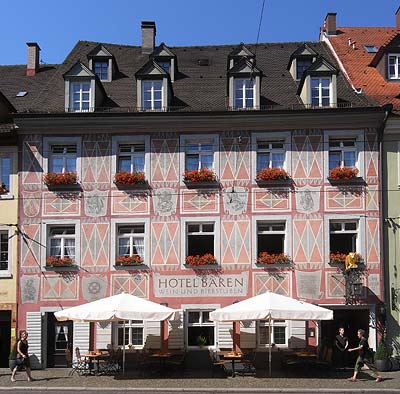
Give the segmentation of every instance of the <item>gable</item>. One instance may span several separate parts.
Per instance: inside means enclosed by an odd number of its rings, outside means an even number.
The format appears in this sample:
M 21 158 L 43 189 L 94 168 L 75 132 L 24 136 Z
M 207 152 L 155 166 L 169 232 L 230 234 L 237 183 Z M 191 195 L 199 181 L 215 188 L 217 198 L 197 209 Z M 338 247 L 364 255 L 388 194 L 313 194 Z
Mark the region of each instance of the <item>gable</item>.
M 135 73 L 136 78 L 141 77 L 150 76 L 154 76 L 167 77 L 168 73 L 152 59 L 151 59 L 139 70 Z
M 86 56 L 91 57 L 113 57 L 113 55 L 101 44 L 97 46 Z
M 229 57 L 253 57 L 255 56 L 242 42 L 240 45 L 229 54 Z
M 324 58 L 321 55 L 315 62 L 311 64 L 311 66 L 304 72 L 307 74 L 311 73 L 324 72 L 334 73 L 337 74 L 338 72 L 337 68 L 334 66 Z
M 243 58 L 233 66 L 228 72 L 228 74 L 251 74 L 249 73 L 256 74 L 261 74 L 261 70 L 256 67 L 252 62 L 245 58 Z
M 161 43 L 153 52 L 152 56 L 155 57 L 176 57 L 174 53 L 163 43 Z
M 94 78 L 95 76 L 93 72 L 88 68 L 80 62 L 77 62 L 73 67 L 64 74 L 64 78 L 73 77 L 89 77 Z

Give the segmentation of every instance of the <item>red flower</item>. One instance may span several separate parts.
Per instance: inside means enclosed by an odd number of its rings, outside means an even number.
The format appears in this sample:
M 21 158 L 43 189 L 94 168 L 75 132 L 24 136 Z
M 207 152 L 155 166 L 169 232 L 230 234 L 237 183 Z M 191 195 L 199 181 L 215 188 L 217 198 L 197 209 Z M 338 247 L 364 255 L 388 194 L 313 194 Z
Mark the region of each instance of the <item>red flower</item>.
M 46 258 L 46 265 L 52 267 L 74 266 L 74 260 L 69 257 L 60 257 L 50 256 Z
M 275 254 L 271 254 L 267 252 L 260 252 L 256 261 L 257 263 L 262 265 L 277 264 L 289 264 L 293 261 L 292 260 L 289 256 L 284 253 Z
M 264 168 L 259 171 L 256 176 L 256 180 L 261 180 L 265 181 L 270 180 L 286 180 L 290 179 L 290 177 L 288 173 L 283 169 L 278 167 L 274 167 L 270 168 Z
M 122 256 L 117 256 L 115 261 L 117 266 L 128 266 L 141 265 L 143 262 L 143 258 L 139 255 L 136 254 L 131 256 L 120 255 Z
M 183 174 L 184 180 L 184 181 L 193 182 L 212 182 L 216 180 L 216 175 L 214 171 L 210 169 L 206 168 L 202 168 L 199 170 L 188 170 Z
M 114 177 L 114 181 L 116 184 L 127 185 L 144 184 L 145 182 L 145 176 L 144 172 L 140 171 L 134 172 L 124 171 L 120 171 L 116 173 Z
M 45 173 L 43 176 L 43 180 L 46 185 L 68 185 L 77 184 L 78 180 L 76 172 L 65 172 L 61 173 L 49 172 L 50 173 Z
M 9 191 L 4 183 L 1 183 L 0 188 L 0 195 L 8 193 Z
M 357 168 L 349 167 L 337 167 L 330 170 L 330 172 L 329 177 L 336 180 L 349 179 L 356 177 L 359 171 Z
M 345 264 L 346 256 L 347 258 L 348 254 L 339 252 L 330 252 L 330 264 Z M 361 263 L 362 261 L 362 257 L 359 253 L 355 253 L 356 263 Z
M 207 253 L 202 256 L 198 255 L 191 256 L 187 256 L 185 260 L 186 265 L 193 266 L 214 265 L 218 264 L 216 259 L 212 254 L 208 253 Z

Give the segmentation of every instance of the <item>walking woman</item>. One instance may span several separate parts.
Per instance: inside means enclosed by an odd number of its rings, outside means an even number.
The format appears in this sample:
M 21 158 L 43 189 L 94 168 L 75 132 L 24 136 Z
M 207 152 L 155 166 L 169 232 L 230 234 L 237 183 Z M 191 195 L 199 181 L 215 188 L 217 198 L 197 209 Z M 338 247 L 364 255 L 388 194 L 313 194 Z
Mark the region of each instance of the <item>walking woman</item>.
M 373 375 L 376 379 L 376 382 L 380 382 L 384 379 L 378 373 L 376 368 L 372 362 L 372 355 L 370 350 L 368 344 L 367 340 L 365 336 L 365 332 L 362 328 L 357 331 L 357 335 L 360 340 L 358 347 L 347 350 L 350 352 L 359 350 L 359 355 L 356 362 L 353 376 L 347 379 L 355 383 L 358 374 L 361 370 L 364 364 L 370 369 Z
M 19 338 L 10 356 L 10 369 L 12 370 L 11 379 L 11 383 L 16 381 L 15 377 L 17 370 L 21 370 L 23 366 L 24 367 L 29 381 L 33 381 L 31 374 L 30 362 L 28 352 L 28 347 L 29 347 L 27 339 L 28 338 L 28 334 L 26 330 L 21 330 L 19 333 Z

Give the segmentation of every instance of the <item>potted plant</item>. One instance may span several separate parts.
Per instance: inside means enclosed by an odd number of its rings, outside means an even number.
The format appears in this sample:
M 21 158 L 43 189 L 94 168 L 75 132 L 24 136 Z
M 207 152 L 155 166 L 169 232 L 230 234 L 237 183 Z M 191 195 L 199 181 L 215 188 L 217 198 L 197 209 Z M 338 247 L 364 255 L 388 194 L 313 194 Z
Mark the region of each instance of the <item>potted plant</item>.
M 216 265 L 217 261 L 213 254 L 209 253 L 207 253 L 203 255 L 192 255 L 186 256 L 185 263 L 186 265 L 191 266 L 209 266 Z
M 260 170 L 256 175 L 256 181 L 262 181 L 283 180 L 290 180 L 290 177 L 286 170 L 282 168 L 276 167 L 268 168 L 268 167 Z
M 74 261 L 73 259 L 69 257 L 50 256 L 46 258 L 46 266 L 51 268 L 58 267 L 73 267 L 74 265 Z
M 378 370 L 378 371 L 383 372 L 388 371 L 390 368 L 390 362 L 389 358 L 391 354 L 391 351 L 389 347 L 386 343 L 385 341 L 381 340 L 381 341 L 378 346 L 374 357 L 375 363 L 375 365 Z
M 330 170 L 329 175 L 329 180 L 334 182 L 356 180 L 358 179 L 358 175 L 359 171 L 357 168 L 351 167 L 345 167 L 347 166 L 342 167 L 338 166 Z
M 145 175 L 143 171 L 129 172 L 131 171 L 118 171 L 114 176 L 114 182 L 117 186 L 136 185 L 144 185 L 146 184 Z
M 183 181 L 188 188 L 209 187 L 214 187 L 218 184 L 215 172 L 211 169 L 206 168 L 202 168 L 199 170 L 188 170 L 184 172 L 183 177 Z
M 330 252 L 330 258 L 329 263 L 333 265 L 345 265 L 348 254 L 337 251 L 338 252 Z M 355 263 L 358 264 L 362 263 L 363 259 L 360 253 L 354 253 L 354 255 Z
M 122 256 L 117 256 L 115 262 L 117 267 L 118 266 L 133 266 L 142 265 L 144 260 L 143 260 L 142 256 L 136 254 L 131 256 L 120 255 Z
M 202 347 L 206 345 L 207 341 L 206 337 L 203 335 L 199 335 L 198 337 L 197 335 L 196 342 L 199 347 Z
M 292 263 L 292 261 L 291 257 L 284 253 L 277 253 L 277 254 L 265 252 L 260 252 L 256 260 L 257 264 L 262 265 L 270 265 L 275 264 L 288 265 Z
M 70 172 L 66 172 L 58 173 L 53 172 L 45 173 L 43 176 L 43 181 L 46 185 L 50 187 L 54 186 L 75 185 L 77 185 L 78 181 L 77 173 L 74 171 Z

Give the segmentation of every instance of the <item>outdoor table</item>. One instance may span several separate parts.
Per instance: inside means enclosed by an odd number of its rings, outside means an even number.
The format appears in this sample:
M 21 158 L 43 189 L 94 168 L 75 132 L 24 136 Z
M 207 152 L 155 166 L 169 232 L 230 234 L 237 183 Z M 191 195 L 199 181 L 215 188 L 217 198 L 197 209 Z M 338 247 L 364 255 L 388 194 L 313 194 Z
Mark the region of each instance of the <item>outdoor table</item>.
M 243 359 L 243 355 L 242 353 L 232 352 L 219 352 L 218 354 L 224 358 L 226 360 L 231 360 L 232 362 L 232 377 L 235 377 L 235 359 L 236 361 L 240 361 Z
M 168 352 L 159 352 L 151 354 L 151 357 L 159 359 L 160 365 L 165 365 L 166 359 L 170 358 L 172 355 L 172 353 Z
M 96 361 L 97 368 L 97 372 L 101 371 L 100 370 L 99 365 L 100 367 L 100 359 L 102 359 L 106 358 L 110 356 L 108 352 L 89 352 L 89 353 L 82 356 L 86 358 L 85 359 L 89 360 L 89 366 L 95 362 Z

